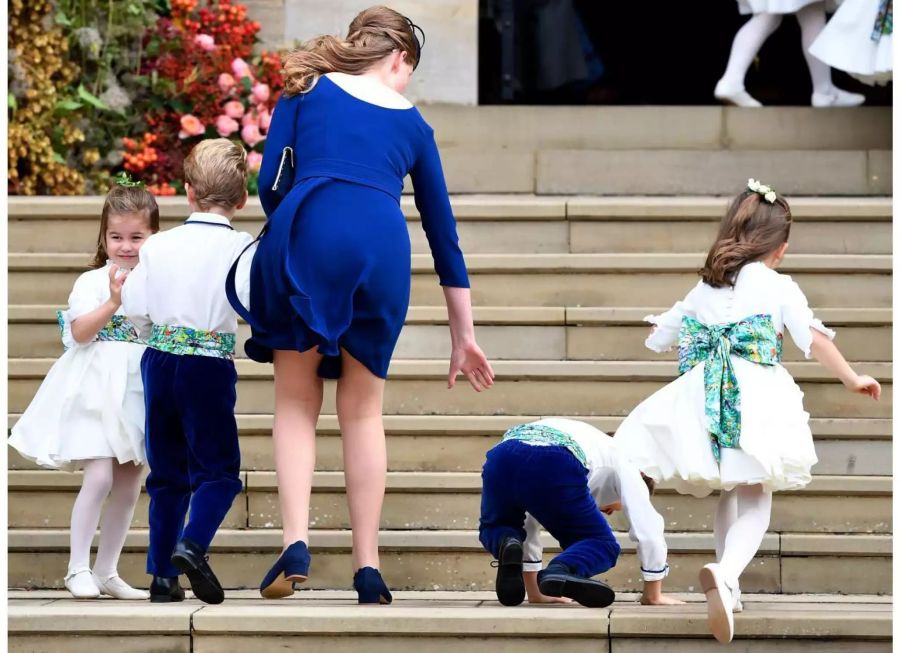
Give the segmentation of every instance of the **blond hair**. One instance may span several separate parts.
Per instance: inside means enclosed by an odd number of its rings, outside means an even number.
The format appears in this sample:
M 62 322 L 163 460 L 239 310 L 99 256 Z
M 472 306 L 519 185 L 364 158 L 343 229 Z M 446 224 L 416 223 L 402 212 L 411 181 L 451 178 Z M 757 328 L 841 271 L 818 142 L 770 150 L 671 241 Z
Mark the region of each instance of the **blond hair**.
M 95 269 L 104 267 L 108 258 L 109 258 L 105 248 L 105 242 L 110 216 L 143 213 L 151 232 L 155 233 L 159 231 L 159 210 L 155 197 L 142 186 L 124 186 L 115 182 L 106 197 L 102 209 L 100 227 L 97 242 L 97 249 L 90 266 Z
M 247 154 L 242 146 L 225 138 L 203 140 L 194 147 L 184 161 L 184 178 L 186 183 L 190 184 L 196 203 L 200 209 L 206 211 L 213 207 L 235 209 L 242 201 L 247 190 L 248 175 Z
M 420 55 L 421 44 L 416 36 L 414 23 L 396 11 L 384 6 L 373 6 L 359 13 L 350 24 L 347 37 L 343 39 L 329 35 L 319 36 L 304 43 L 297 49 L 287 54 L 283 63 L 283 73 L 285 82 L 284 93 L 289 96 L 309 91 L 323 74 L 330 72 L 357 74 L 363 73 L 396 50 L 407 53 L 406 62 L 415 67 Z

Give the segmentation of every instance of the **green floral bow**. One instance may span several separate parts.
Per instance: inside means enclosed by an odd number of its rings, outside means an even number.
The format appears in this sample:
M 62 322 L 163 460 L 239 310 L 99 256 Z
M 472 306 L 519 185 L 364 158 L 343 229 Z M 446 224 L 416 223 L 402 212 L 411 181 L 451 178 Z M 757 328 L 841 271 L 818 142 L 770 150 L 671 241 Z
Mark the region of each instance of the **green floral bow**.
M 720 447 L 738 448 L 741 430 L 741 401 L 737 378 L 732 365 L 731 356 L 735 355 L 751 362 L 769 366 L 779 364 L 782 354 L 782 335 L 776 332 L 770 315 L 755 315 L 735 323 L 708 326 L 688 316 L 683 318 L 679 336 L 679 374 L 683 374 L 704 362 L 705 412 L 708 418 L 712 449 L 716 460 L 720 460 Z
M 123 187 L 146 188 L 146 184 L 142 181 L 133 178 L 125 171 L 121 171 L 112 179 L 116 184 Z

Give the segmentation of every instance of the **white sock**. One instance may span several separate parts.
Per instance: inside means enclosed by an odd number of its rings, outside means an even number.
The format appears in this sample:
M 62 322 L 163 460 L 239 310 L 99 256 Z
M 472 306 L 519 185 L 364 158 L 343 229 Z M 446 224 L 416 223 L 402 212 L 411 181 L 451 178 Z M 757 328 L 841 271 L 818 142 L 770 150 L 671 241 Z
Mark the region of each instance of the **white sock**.
M 70 529 L 70 550 L 69 573 L 90 568 L 90 546 L 97 528 L 103 503 L 112 488 L 113 480 L 113 459 L 96 459 L 85 462 L 82 486 L 73 505 Z
M 141 466 L 128 463 L 122 465 L 113 462 L 113 482 L 109 500 L 103 512 L 100 539 L 94 566 L 94 573 L 100 578 L 104 580 L 116 575 L 119 557 L 129 530 L 141 487 Z
M 801 28 L 802 48 L 810 73 L 814 93 L 830 94 L 833 90 L 830 67 L 826 64 L 812 55 L 809 50 L 813 43 L 825 27 L 826 19 L 824 4 L 818 2 L 799 9 L 796 15 Z
M 744 80 L 749 67 L 764 43 L 779 26 L 782 19 L 780 15 L 770 14 L 755 14 L 739 29 L 735 36 L 726 70 L 722 77 L 724 84 L 729 88 L 739 89 L 744 88 Z
M 725 580 L 732 588 L 736 588 L 740 576 L 758 552 L 769 525 L 771 514 L 772 496 L 771 492 L 765 491 L 761 485 L 737 486 L 736 489 L 738 518 L 733 522 L 726 535 L 720 563 Z

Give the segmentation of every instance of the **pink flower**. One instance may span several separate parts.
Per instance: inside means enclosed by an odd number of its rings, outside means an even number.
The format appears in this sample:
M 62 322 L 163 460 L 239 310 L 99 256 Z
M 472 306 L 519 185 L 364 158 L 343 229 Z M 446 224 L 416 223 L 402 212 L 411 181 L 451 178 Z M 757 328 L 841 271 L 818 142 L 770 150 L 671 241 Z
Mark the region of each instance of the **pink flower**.
M 267 84 L 261 83 L 256 83 L 252 88 L 252 94 L 255 100 L 260 103 L 265 103 L 269 100 L 270 94 L 270 88 Z
M 215 49 L 216 45 L 213 37 L 209 35 L 205 34 L 197 34 L 194 39 L 194 43 L 199 46 L 205 51 L 211 51 Z
M 218 78 L 218 85 L 220 89 L 224 92 L 228 92 L 236 86 L 236 82 L 234 78 L 231 74 L 227 73 L 221 73 Z
M 263 158 L 261 153 L 253 151 L 247 155 L 247 161 L 248 167 L 251 172 L 258 172 L 261 166 L 262 158 Z
M 263 108 L 264 109 L 259 110 L 259 126 L 261 130 L 268 131 L 271 123 L 271 114 L 267 109 Z
M 180 120 L 181 130 L 179 134 L 179 138 L 185 138 L 202 135 L 205 131 L 205 127 L 199 119 L 191 114 L 185 114 Z
M 246 77 L 252 77 L 249 64 L 241 58 L 235 58 L 232 62 L 231 66 L 235 77 L 239 79 Z
M 239 101 L 234 100 L 227 102 L 224 106 L 224 112 L 229 118 L 238 119 L 244 116 L 245 110 L 243 104 Z
M 257 125 L 250 124 L 243 127 L 241 134 L 244 141 L 251 147 L 253 147 L 264 139 Z
M 259 116 L 255 109 L 244 114 L 241 120 L 243 126 L 253 125 L 259 127 L 260 123 Z
M 232 118 L 226 115 L 220 115 L 216 118 L 215 127 L 220 136 L 224 137 L 228 137 L 236 132 L 241 128 L 238 122 Z

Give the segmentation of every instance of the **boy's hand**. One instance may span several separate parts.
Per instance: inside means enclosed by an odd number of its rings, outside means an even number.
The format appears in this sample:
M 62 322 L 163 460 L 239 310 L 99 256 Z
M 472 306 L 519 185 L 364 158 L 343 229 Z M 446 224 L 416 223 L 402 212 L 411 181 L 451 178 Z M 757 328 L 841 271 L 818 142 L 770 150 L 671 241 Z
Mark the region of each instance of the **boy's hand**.
M 574 602 L 569 597 L 553 597 L 545 595 L 540 592 L 537 580 L 537 572 L 523 571 L 523 577 L 529 604 L 570 603 Z
M 662 580 L 656 581 L 644 581 L 644 590 L 640 600 L 642 605 L 682 605 L 686 602 L 662 594 Z
M 881 387 L 878 381 L 867 375 L 857 375 L 855 379 L 846 384 L 846 387 L 853 392 L 869 396 L 875 400 L 879 400 L 881 395 Z

